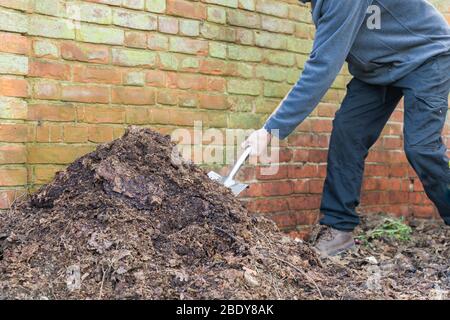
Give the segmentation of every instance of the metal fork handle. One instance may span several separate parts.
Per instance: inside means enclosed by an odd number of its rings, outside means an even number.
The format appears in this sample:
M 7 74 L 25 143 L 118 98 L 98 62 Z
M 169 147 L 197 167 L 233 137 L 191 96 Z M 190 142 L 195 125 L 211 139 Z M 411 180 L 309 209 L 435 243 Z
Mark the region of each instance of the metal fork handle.
M 249 156 L 251 152 L 251 147 L 247 147 L 238 159 L 236 163 L 234 165 L 231 171 L 227 177 L 226 178 L 224 184 L 225 185 L 231 181 L 232 181 L 234 177 L 237 173 L 243 164 Z

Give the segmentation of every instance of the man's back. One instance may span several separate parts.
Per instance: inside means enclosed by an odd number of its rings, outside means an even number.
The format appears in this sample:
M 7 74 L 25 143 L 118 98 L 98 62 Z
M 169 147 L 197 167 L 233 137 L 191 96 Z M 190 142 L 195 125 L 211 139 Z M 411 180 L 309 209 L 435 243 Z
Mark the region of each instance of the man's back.
M 397 80 L 412 71 L 431 57 L 450 51 L 450 29 L 444 17 L 426 0 L 374 0 L 369 8 L 365 22 L 358 33 L 347 60 L 350 65 L 350 70 L 354 76 L 369 83 L 380 84 L 387 84 Z

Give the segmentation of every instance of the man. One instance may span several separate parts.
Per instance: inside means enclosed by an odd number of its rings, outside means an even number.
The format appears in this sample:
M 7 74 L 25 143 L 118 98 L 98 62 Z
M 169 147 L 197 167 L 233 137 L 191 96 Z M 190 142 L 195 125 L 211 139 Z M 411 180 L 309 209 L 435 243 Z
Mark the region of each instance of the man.
M 369 148 L 374 144 L 397 104 L 404 96 L 404 142 L 407 158 L 419 177 L 429 198 L 433 201 L 446 224 L 450 226 L 450 175 L 449 162 L 441 136 L 447 113 L 450 84 L 450 29 L 444 17 L 426 0 L 301 0 L 312 3 L 313 20 L 317 29 L 313 50 L 300 78 L 267 121 L 263 128 L 255 132 L 244 142 L 243 146 L 252 146 L 252 155 L 260 155 L 270 141 L 272 134 L 284 139 L 305 119 L 316 106 L 334 81 L 346 60 L 349 64 L 349 70 L 354 77 L 348 85 L 347 94 L 334 120 L 329 150 L 327 175 L 322 196 L 321 211 L 323 217 L 320 222 L 327 230 L 319 237 L 316 247 L 323 255 L 334 255 L 354 246 L 352 232 L 359 222 L 355 209 L 359 203 L 365 161 Z

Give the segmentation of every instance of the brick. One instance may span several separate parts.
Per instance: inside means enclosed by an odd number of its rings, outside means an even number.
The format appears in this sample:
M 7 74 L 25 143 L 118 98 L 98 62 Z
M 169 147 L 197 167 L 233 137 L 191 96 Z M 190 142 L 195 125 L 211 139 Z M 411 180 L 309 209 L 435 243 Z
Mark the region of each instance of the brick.
M 52 145 L 42 144 L 36 144 L 28 146 L 28 162 L 31 164 L 68 164 L 72 162 L 76 159 L 92 151 L 96 147 L 92 146 L 87 146 L 79 145 L 81 146 L 66 145 L 50 144 Z
M 205 113 L 192 111 L 176 110 L 170 110 L 169 113 L 169 123 L 174 125 L 181 126 L 189 126 L 193 127 L 194 121 L 204 121 L 206 116 Z
M 65 11 L 65 5 L 63 1 L 59 0 L 41 0 L 39 1 L 35 1 L 34 4 L 34 8 L 33 8 L 35 13 L 39 13 L 45 15 L 59 17 L 63 17 L 66 12 Z
M 123 5 L 124 7 L 133 9 L 142 10 L 145 8 L 145 0 L 123 0 Z
M 223 110 L 225 110 L 229 108 L 228 102 L 225 96 L 221 95 L 211 95 L 213 94 L 200 93 L 199 96 L 199 106 L 204 109 Z
M 103 86 L 85 85 L 79 85 L 65 84 L 61 86 L 61 100 L 66 101 L 80 102 L 91 103 L 109 103 L 109 88 Z
M 228 45 L 228 57 L 231 59 L 236 60 L 240 60 L 254 62 L 260 62 L 262 59 L 262 52 L 258 48 L 248 47 L 230 45 L 229 47 Z
M 289 38 L 287 42 L 287 49 L 290 51 L 298 52 L 299 53 L 308 54 L 312 51 L 313 43 L 312 41 L 308 40 L 292 38 Z
M 105 46 L 86 44 L 71 42 L 64 42 L 61 46 L 61 54 L 64 59 L 68 60 L 72 60 L 84 62 L 97 63 L 104 64 L 109 63 L 109 48 Z
M 50 121 L 74 121 L 76 118 L 76 112 L 75 108 L 69 105 L 65 104 L 46 104 L 40 103 L 38 104 L 29 104 L 28 107 L 27 119 L 33 121 L 39 121 L 43 120 Z
M 274 198 L 272 199 L 258 199 L 251 202 L 247 204 L 247 208 L 250 212 L 259 213 L 264 213 L 279 212 L 288 211 L 289 209 L 288 202 L 286 198 Z
M 207 20 L 216 23 L 225 24 L 227 20 L 226 15 L 226 11 L 224 8 L 216 7 L 208 7 L 207 10 Z
M 81 65 L 74 65 L 73 68 L 73 81 L 77 82 L 88 83 L 94 83 L 117 84 L 122 84 L 122 78 L 120 70 L 114 67 L 97 66 Z
M 292 20 L 300 21 L 301 22 L 310 23 L 312 19 L 311 20 L 311 15 L 309 11 L 310 10 L 306 10 L 300 6 L 290 6 L 289 9 L 289 18 Z
M 168 110 L 160 109 L 152 109 L 151 112 L 152 123 L 160 124 L 164 124 L 169 123 L 169 112 Z
M 254 78 L 255 74 L 254 73 L 254 68 L 252 64 L 240 62 L 229 62 L 228 64 L 228 68 L 227 73 L 233 76 L 237 77 L 250 78 Z
M 172 91 L 174 90 L 158 90 L 157 93 L 157 102 L 158 104 L 167 105 L 177 105 L 178 103 L 178 96 Z
M 178 105 L 181 107 L 194 108 L 197 106 L 198 102 L 198 98 L 196 93 L 193 93 L 184 91 L 180 91 L 179 93 L 178 91 Z
M 201 61 L 200 68 L 200 72 L 202 73 L 216 75 L 224 75 L 228 73 L 228 66 L 227 62 L 217 59 L 206 59 Z
M 198 36 L 199 34 L 199 28 L 200 24 L 199 21 L 191 20 L 181 20 L 179 24 L 180 29 L 180 33 L 181 35 L 190 36 Z
M 35 40 L 33 43 L 33 51 L 35 56 L 41 58 L 50 58 L 54 59 L 59 58 L 59 50 L 58 45 L 57 45 L 51 41 L 47 40 Z
M 284 68 L 273 66 L 269 66 L 262 64 L 257 66 L 256 65 L 255 71 L 256 73 L 256 77 L 261 78 L 265 80 L 269 80 L 279 82 L 284 81 L 286 78 L 286 69 Z
M 14 33 L 0 32 L 0 52 L 15 53 L 13 54 L 28 55 L 30 48 L 30 43 L 28 38 L 24 36 L 20 35 Z
M 311 195 L 307 196 L 303 195 L 302 196 L 292 197 L 291 196 L 288 203 L 289 207 L 289 210 L 295 211 L 300 210 L 309 210 L 316 209 L 320 207 L 320 201 L 321 199 L 319 195 Z
M 228 128 L 227 122 L 228 122 L 227 116 L 225 113 L 221 112 L 208 112 L 207 115 L 207 126 L 210 128 Z
M 240 44 L 249 45 L 254 45 L 254 34 L 253 30 L 243 29 L 237 29 L 236 32 L 236 43 Z
M 232 25 L 245 27 L 250 28 L 260 28 L 261 26 L 261 20 L 260 15 L 254 13 L 243 11 L 234 10 L 230 10 L 229 12 L 228 10 L 227 20 L 228 24 Z
M 158 67 L 163 70 L 170 70 L 175 71 L 173 70 L 178 70 L 179 66 L 179 60 L 178 56 L 171 53 L 164 52 L 160 52 L 162 53 L 159 53 L 159 63 Z
M 75 29 L 70 20 L 67 20 L 44 16 L 32 15 L 30 18 L 28 34 L 36 36 L 49 37 L 47 38 L 70 39 L 75 39 Z
M 148 86 L 155 87 L 165 87 L 166 85 L 166 76 L 165 72 L 158 70 L 151 70 L 145 73 L 145 82 Z
M 123 84 L 127 85 L 138 86 L 144 86 L 145 84 L 146 76 L 144 72 L 140 71 L 129 71 L 123 74 Z
M 288 17 L 289 10 L 289 6 L 285 3 L 279 2 L 280 1 L 268 0 L 256 0 L 256 11 L 260 12 L 265 14 L 272 15 L 284 18 Z
M 86 2 L 66 2 L 66 8 L 68 17 L 73 19 L 77 21 L 81 21 L 108 25 L 112 23 L 112 11 L 110 7 L 104 5 L 100 5 Z
M 37 142 L 53 143 L 62 142 L 63 140 L 63 136 L 62 127 L 57 125 L 45 124 L 41 124 L 36 127 L 36 135 L 34 140 L 31 140 Z
M 296 83 L 300 78 L 302 71 L 298 69 L 290 69 L 285 72 L 287 72 L 286 79 L 287 83 L 292 84 Z
M 295 25 L 290 21 L 285 20 L 287 19 L 281 19 L 268 16 L 263 16 L 261 21 L 261 25 L 262 29 L 273 32 L 280 33 L 293 34 L 295 30 Z
M 163 35 L 157 34 L 150 34 L 152 35 L 148 35 L 147 43 L 147 47 L 150 49 L 155 50 L 163 50 L 167 51 L 169 48 L 169 41 L 168 37 Z
M 263 121 L 263 118 L 259 115 L 258 115 L 251 113 L 231 113 L 230 115 L 229 113 L 228 124 L 228 128 L 245 129 L 255 129 L 261 126 Z
M 172 88 L 176 88 L 186 90 L 190 89 L 191 90 L 205 90 L 207 85 L 207 79 L 205 76 L 196 74 L 180 74 L 172 72 L 167 73 L 167 87 Z
M 32 60 L 30 63 L 28 77 L 36 77 L 49 79 L 66 80 L 70 80 L 71 73 L 70 66 L 66 64 L 52 61 L 38 60 Z
M 126 49 L 116 48 L 112 48 L 112 63 L 116 65 L 132 67 L 151 67 L 155 66 L 156 62 L 156 53 L 150 51 L 144 50 Z
M 267 174 L 268 173 L 262 169 L 267 169 L 263 166 L 261 166 L 257 167 L 256 174 L 256 179 L 259 180 L 277 180 L 286 179 L 288 176 L 288 172 L 289 166 L 284 165 L 280 165 L 275 173 Z
M 158 18 L 158 30 L 163 33 L 173 34 L 177 34 L 179 30 L 178 19 L 171 17 L 161 16 L 159 17 Z
M 0 141 L 3 142 L 26 142 L 27 140 L 27 134 L 28 130 L 27 125 L 23 124 L 15 124 L 3 123 L 0 127 Z
M 284 98 L 291 88 L 291 86 L 289 85 L 278 83 L 269 82 L 265 82 L 264 85 L 264 95 L 265 97 Z
M 169 40 L 169 50 L 173 52 L 177 52 L 190 54 L 203 55 L 207 55 L 208 51 L 208 42 L 203 40 L 191 39 L 182 38 L 176 37 L 171 37 Z
M 38 184 L 44 184 L 50 182 L 54 177 L 57 172 L 62 170 L 62 168 L 61 167 L 49 166 L 35 166 L 34 169 L 34 178 L 33 183 Z
M 227 55 L 227 45 L 222 43 L 216 42 L 210 42 L 209 45 L 209 55 L 212 57 L 225 59 Z
M 76 39 L 80 41 L 94 43 L 114 45 L 123 45 L 125 41 L 125 34 L 123 30 L 117 28 L 81 23 L 80 27 L 77 31 Z
M 21 78 L 5 77 L 0 76 L 0 96 L 13 97 L 27 97 L 28 95 L 28 82 L 24 79 Z
M 229 96 L 228 98 L 228 102 L 231 107 L 231 111 L 236 112 L 251 112 L 253 109 L 255 104 L 257 104 L 254 98 L 255 97 L 237 96 Z
M 27 119 L 27 102 L 22 99 L 13 98 L 9 97 L 0 97 L 0 118 L 5 119 Z
M 208 91 L 221 92 L 225 92 L 226 88 L 226 79 L 225 79 L 221 77 L 208 77 L 207 80 L 207 89 Z
M 207 39 L 214 40 L 218 41 L 233 42 L 236 40 L 236 29 L 230 27 L 214 24 L 208 22 L 204 22 L 201 26 L 200 28 L 200 32 L 203 37 Z
M 111 141 L 114 139 L 114 135 L 113 128 L 105 126 L 92 126 L 88 128 L 88 140 L 91 142 L 98 143 L 102 143 Z
M 0 164 L 4 165 L 5 164 L 22 164 L 26 162 L 26 150 L 25 145 L 21 144 L 10 144 L 6 145 L 0 145 Z
M 61 91 L 59 83 L 45 80 L 38 80 L 40 81 L 35 81 L 33 84 L 33 97 L 38 99 L 57 100 L 61 98 Z
M 5 31 L 15 32 L 22 33 L 26 33 L 28 30 L 28 22 L 27 17 L 25 14 L 3 8 L 0 7 L 0 30 Z
M 114 107 L 92 106 L 84 106 L 78 109 L 78 120 L 83 122 L 100 124 L 99 123 L 105 124 L 110 123 L 110 124 L 115 123 L 124 123 L 125 119 L 125 112 L 124 108 L 120 107 Z
M 69 125 L 63 127 L 63 136 L 64 142 L 69 143 L 83 143 L 88 141 L 88 127 L 84 125 Z
M 164 13 L 166 9 L 166 0 L 146 0 L 146 10 L 151 12 L 160 13 Z
M 117 126 L 113 127 L 113 138 L 116 139 L 120 138 L 125 134 L 126 130 L 126 128 L 124 126 L 116 127 Z
M 243 94 L 256 96 L 260 94 L 261 92 L 261 84 L 259 81 L 253 80 L 247 80 L 229 79 L 228 82 L 227 86 L 229 94 L 230 93 L 239 94 Z
M 28 63 L 28 58 L 24 56 L 15 54 L 5 53 L 0 52 L 0 74 L 1 74 L 27 75 L 29 66 Z
M 255 0 L 238 0 L 238 7 L 242 9 L 251 11 L 255 11 L 256 6 L 255 5 Z
M 194 56 L 189 56 L 181 59 L 179 69 L 181 71 L 189 72 L 193 72 L 193 73 L 197 72 L 200 67 L 201 58 Z
M 264 59 L 267 63 L 272 64 L 276 64 L 289 67 L 294 65 L 296 62 L 296 58 L 294 54 L 289 52 L 275 51 L 269 51 L 264 54 Z
M 273 182 L 263 183 L 261 189 L 262 187 L 262 195 L 265 196 L 278 196 L 289 195 L 293 193 L 293 189 L 292 182 L 290 181 L 280 181 L 278 182 Z
M 114 9 L 113 24 L 120 26 L 134 29 L 145 30 L 157 30 L 157 17 L 151 14 L 141 13 L 134 11 L 130 11 L 118 9 Z
M 118 88 L 113 88 L 112 93 L 112 103 L 117 104 L 140 105 L 155 105 L 155 90 L 152 88 L 147 88 L 125 87 L 116 87 Z
M 19 10 L 24 11 L 26 11 L 30 9 L 31 5 L 29 0 L 0 0 L 0 6 Z
M 142 125 L 151 123 L 151 114 L 150 110 L 147 109 L 149 108 L 135 107 L 131 107 L 126 109 L 126 122 L 129 124 Z
M 125 34 L 125 46 L 129 47 L 138 48 L 143 48 L 141 49 L 147 48 L 147 36 L 146 32 L 138 31 L 126 31 Z
M 22 167 L 18 168 L 0 168 L 0 186 L 21 186 L 26 184 L 27 182 L 27 171 L 25 167 Z
M 237 8 L 238 6 L 238 0 L 205 0 L 206 3 L 216 4 L 219 5 L 233 8 Z
M 275 38 L 272 33 L 270 33 L 261 31 L 255 33 L 255 42 L 256 46 L 269 48 L 274 49 L 284 49 L 288 46 L 288 42 L 287 38 L 281 35 L 277 35 Z
M 197 2 L 192 2 L 184 0 L 166 0 L 167 4 L 166 13 L 170 15 L 179 16 L 187 18 L 197 19 L 202 20 L 206 19 L 206 8 L 204 4 Z

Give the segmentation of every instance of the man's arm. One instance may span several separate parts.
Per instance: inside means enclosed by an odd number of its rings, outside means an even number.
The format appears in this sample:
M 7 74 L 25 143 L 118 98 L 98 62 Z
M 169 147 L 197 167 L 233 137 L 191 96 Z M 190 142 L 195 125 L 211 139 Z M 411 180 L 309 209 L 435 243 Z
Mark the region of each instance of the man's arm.
M 368 7 L 372 1 L 368 0 L 325 0 L 322 7 L 321 17 L 319 18 L 313 50 L 309 59 L 306 63 L 302 75 L 268 120 L 264 126 L 267 131 L 278 129 L 279 139 L 284 139 L 313 111 L 332 84 L 342 68 L 359 30 L 363 24 Z

